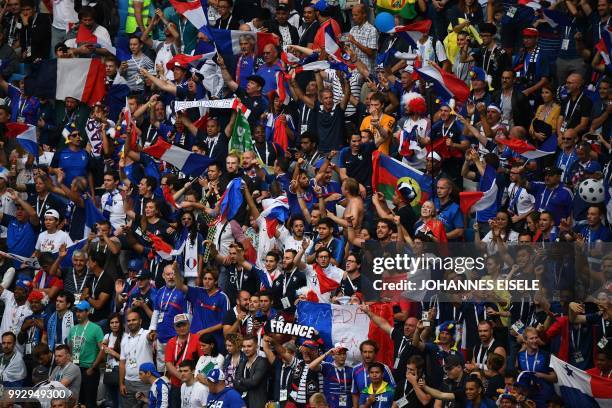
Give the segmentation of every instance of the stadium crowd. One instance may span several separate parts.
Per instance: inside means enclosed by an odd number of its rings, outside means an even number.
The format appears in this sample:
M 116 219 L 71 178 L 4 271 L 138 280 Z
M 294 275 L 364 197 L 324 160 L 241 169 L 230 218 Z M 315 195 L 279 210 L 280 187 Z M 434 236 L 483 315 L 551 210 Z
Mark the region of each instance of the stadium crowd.
M 179 0 L 3 0 L 0 12 L 0 302 L 1 320 L 0 389 L 34 387 L 70 390 L 70 398 L 36 402 L 10 401 L 1 390 L 0 406 L 242 408 L 585 407 L 562 379 L 581 369 L 605 388 L 612 384 L 612 213 L 611 192 L 612 32 L 609 0 L 415 0 L 364 2 L 352 0 L 216 0 L 183 2 Z M 424 269 L 416 275 L 449 280 L 482 279 L 538 279 L 540 289 L 434 293 L 374 290 L 374 279 L 392 282 L 412 279 L 409 272 L 387 269 L 380 275 L 372 274 L 372 258 L 400 253 L 428 258 L 485 253 L 484 270 Z M 349 345 L 358 333 L 322 333 L 300 337 L 281 332 L 303 322 L 307 302 L 345 307 L 371 322 L 371 338 Z M 609 395 L 598 406 L 612 406 Z

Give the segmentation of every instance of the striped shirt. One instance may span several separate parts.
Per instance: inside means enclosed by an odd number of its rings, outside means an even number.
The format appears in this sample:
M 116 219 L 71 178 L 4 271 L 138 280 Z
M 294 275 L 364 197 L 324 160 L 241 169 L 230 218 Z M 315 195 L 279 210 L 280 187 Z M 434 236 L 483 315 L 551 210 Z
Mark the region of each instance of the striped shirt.
M 144 54 L 137 58 L 132 57 L 127 61 L 127 68 L 124 75 L 131 91 L 139 92 L 144 90 L 144 81 L 139 72 L 140 69 L 143 68 L 148 71 L 154 70 L 154 62 Z

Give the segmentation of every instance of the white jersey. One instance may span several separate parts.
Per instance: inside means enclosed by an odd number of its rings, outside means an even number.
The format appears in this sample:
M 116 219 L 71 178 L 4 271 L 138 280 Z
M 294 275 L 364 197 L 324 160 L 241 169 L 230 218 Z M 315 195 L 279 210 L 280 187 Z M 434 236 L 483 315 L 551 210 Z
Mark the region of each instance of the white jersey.
M 193 384 L 190 386 L 184 383 L 181 386 L 181 408 L 199 408 L 205 406 L 208 397 L 209 391 L 207 387 L 198 381 L 196 379 Z

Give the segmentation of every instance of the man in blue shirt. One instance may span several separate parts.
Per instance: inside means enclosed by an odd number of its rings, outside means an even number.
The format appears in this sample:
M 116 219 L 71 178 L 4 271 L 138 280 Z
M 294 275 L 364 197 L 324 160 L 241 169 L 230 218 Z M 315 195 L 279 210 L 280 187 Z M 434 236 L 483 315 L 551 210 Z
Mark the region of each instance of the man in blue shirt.
M 14 191 L 10 189 L 6 191 L 15 204 L 16 211 L 14 216 L 0 212 L 0 225 L 7 227 L 7 244 L 9 252 L 20 256 L 29 257 L 34 251 L 37 238 L 39 221 L 35 210 L 30 204 L 25 201 Z M 19 261 L 14 261 L 14 265 L 17 269 L 21 266 Z
M 281 63 L 278 57 L 279 54 L 277 48 L 272 44 L 266 44 L 263 49 L 263 56 L 264 64 L 256 71 L 256 75 L 260 77 L 264 80 L 264 85 L 262 91 L 262 95 L 268 95 L 269 92 L 277 89 L 277 83 L 276 76 L 277 72 L 281 71 L 282 69 Z
M 207 375 L 208 386 L 210 391 L 206 408 L 246 408 L 246 404 L 242 399 L 240 395 L 234 388 L 226 387 L 225 381 L 225 377 L 222 371 L 216 368 Z
M 547 167 L 544 171 L 545 182 L 528 182 L 528 191 L 535 196 L 536 200 L 535 207 L 537 211 L 550 211 L 554 217 L 555 225 L 559 225 L 561 219 L 570 216 L 572 207 L 572 194 L 570 190 L 563 185 L 560 181 L 562 170 L 556 167 Z
M 437 181 L 436 191 L 437 197 L 434 198 L 434 202 L 438 215 L 438 219 L 444 223 L 447 237 L 449 241 L 458 241 L 463 237 L 464 227 L 463 215 L 460 211 L 459 205 L 451 200 L 452 186 L 452 182 L 447 178 L 442 178 Z
M 165 347 L 167 342 L 173 337 L 177 336 L 174 326 L 174 317 L 178 314 L 187 312 L 187 301 L 183 292 L 177 288 L 177 280 L 175 276 L 173 265 L 167 265 L 163 271 L 163 279 L 167 284 L 159 290 L 154 305 L 154 311 L 151 317 L 151 322 L 149 327 L 151 337 L 157 337 L 157 367 L 162 371 L 165 367 Z
M 223 332 L 223 323 L 226 312 L 230 309 L 229 300 L 226 294 L 218 288 L 218 270 L 208 269 L 204 271 L 202 278 L 203 287 L 197 287 L 187 286 L 183 283 L 182 278 L 175 269 L 175 280 L 177 283 L 176 287 L 186 295 L 186 299 L 191 303 L 193 319 L 191 327 L 191 331 L 199 336 L 209 333 L 215 337 L 217 350 L 225 351 Z
M 56 152 L 53 157 L 50 167 L 50 172 L 58 176 L 62 171 L 65 175 L 63 181 L 64 185 L 70 187 L 73 179 L 77 177 L 85 177 L 88 181 L 89 187 L 93 189 L 94 184 L 93 179 L 93 173 L 91 168 L 91 159 L 87 151 L 81 147 L 81 137 L 78 129 L 74 123 L 70 123 L 67 129 L 70 132 L 68 136 L 68 146 L 65 148 Z

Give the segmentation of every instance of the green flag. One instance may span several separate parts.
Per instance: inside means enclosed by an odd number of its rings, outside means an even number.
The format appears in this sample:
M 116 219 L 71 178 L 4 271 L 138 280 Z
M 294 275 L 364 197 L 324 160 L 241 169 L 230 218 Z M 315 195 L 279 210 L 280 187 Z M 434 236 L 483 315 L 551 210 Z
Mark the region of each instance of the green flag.
M 253 145 L 250 126 L 247 119 L 239 110 L 233 127 L 232 133 L 229 144 L 229 152 L 238 152 L 242 153 L 249 150 L 253 150 Z

